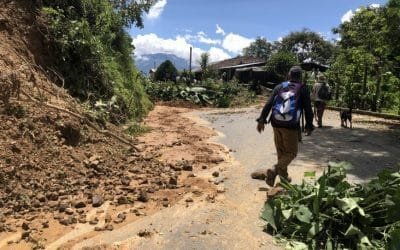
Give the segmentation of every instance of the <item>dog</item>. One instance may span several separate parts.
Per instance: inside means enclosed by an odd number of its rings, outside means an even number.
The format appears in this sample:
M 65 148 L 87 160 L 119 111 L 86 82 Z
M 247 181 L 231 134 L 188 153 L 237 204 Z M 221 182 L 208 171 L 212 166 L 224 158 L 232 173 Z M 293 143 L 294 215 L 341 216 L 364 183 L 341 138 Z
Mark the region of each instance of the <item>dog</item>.
M 350 125 L 350 129 L 352 129 L 352 108 L 347 109 L 349 110 L 341 110 L 340 113 L 341 122 L 341 126 L 347 128 L 348 126 L 347 121 L 349 121 Z

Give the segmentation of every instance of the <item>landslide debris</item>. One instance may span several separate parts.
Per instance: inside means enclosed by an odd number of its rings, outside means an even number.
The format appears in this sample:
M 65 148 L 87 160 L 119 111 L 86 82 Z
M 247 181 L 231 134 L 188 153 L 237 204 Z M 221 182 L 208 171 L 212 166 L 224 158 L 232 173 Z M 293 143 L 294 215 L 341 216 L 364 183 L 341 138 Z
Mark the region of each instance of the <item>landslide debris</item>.
M 94 120 L 87 116 L 84 108 L 77 102 L 61 87 L 57 86 L 63 80 L 51 68 L 51 55 L 49 55 L 45 37 L 39 32 L 38 25 L 40 19 L 29 1 L 9 1 L 1 4 L 0 13 L 0 198 L 0 234 L 11 232 L 22 231 L 21 238 L 34 241 L 43 229 L 50 227 L 52 223 L 47 218 L 51 218 L 66 226 L 72 224 L 89 222 L 95 224 L 96 220 L 87 218 L 86 214 L 93 207 L 100 207 L 106 202 L 117 205 L 149 201 L 155 192 L 166 189 L 174 189 L 179 187 L 179 177 L 182 171 L 172 164 L 159 161 L 155 155 L 138 152 L 134 142 L 116 127 L 110 124 L 105 124 L 105 130 L 97 128 Z M 113 225 L 105 225 L 105 229 L 112 231 Z M 126 218 L 122 215 L 117 218 L 118 223 Z

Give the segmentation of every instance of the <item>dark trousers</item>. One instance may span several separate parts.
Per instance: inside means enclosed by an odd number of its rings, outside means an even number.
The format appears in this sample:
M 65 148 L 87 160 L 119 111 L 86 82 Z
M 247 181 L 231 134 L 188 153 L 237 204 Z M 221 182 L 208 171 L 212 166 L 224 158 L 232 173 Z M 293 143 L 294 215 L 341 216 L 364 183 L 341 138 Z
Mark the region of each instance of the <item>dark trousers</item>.
M 325 102 L 319 101 L 315 101 L 314 104 L 314 114 L 316 118 L 318 125 L 318 127 L 322 127 L 322 119 L 326 104 Z

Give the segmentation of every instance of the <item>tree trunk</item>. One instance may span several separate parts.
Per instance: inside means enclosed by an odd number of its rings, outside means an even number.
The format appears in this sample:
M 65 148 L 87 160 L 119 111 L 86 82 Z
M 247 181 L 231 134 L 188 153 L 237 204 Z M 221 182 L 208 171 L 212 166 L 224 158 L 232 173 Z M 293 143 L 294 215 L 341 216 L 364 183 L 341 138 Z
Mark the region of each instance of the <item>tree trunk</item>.
M 341 79 L 340 79 L 338 74 L 336 75 L 337 83 L 335 85 L 335 100 L 338 101 L 340 94 Z
M 362 87 L 362 97 L 361 106 L 364 110 L 366 108 L 365 105 L 365 97 L 367 90 L 367 81 L 368 67 L 366 62 L 365 61 L 364 71 Z
M 381 90 L 381 79 L 382 75 L 381 72 L 381 67 L 379 67 L 378 70 L 376 84 L 375 94 L 373 99 L 373 103 L 371 109 L 374 113 L 375 112 L 378 110 L 378 101 L 380 96 Z

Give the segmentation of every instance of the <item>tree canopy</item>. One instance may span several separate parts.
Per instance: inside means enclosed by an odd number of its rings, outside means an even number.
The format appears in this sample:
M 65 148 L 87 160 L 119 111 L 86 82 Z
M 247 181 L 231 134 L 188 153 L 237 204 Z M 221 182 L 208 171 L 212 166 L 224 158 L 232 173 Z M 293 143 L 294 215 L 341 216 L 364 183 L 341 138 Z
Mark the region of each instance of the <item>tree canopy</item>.
M 268 42 L 265 38 L 259 37 L 247 47 L 243 49 L 243 54 L 246 56 L 251 56 L 257 58 L 262 58 L 267 60 L 271 56 L 272 50 L 272 44 Z
M 178 72 L 176 68 L 173 63 L 169 60 L 166 60 L 158 67 L 155 73 L 155 79 L 161 81 L 168 81 L 168 80 L 172 81 L 176 81 L 176 77 L 178 74 Z
M 126 117 L 120 121 L 133 117 L 140 118 L 145 114 L 151 105 L 145 94 L 140 79 L 142 79 L 133 64 L 131 56 L 133 52 L 132 40 L 129 34 L 125 31 L 125 27 L 133 25 L 143 28 L 142 13 L 147 12 L 154 2 L 150 0 L 137 1 L 107 0 L 76 0 L 72 1 L 54 0 L 44 0 L 37 4 L 48 25 L 43 31 L 50 42 L 50 49 L 56 63 L 56 70 L 65 78 L 65 87 L 69 89 L 71 94 L 85 100 L 89 100 L 92 105 L 99 99 L 106 100 L 116 99 L 122 116 Z
M 294 53 L 296 55 L 299 62 L 303 62 L 304 60 L 309 59 L 322 63 L 326 63 L 331 56 L 333 51 L 333 44 L 328 41 L 324 40 L 322 36 L 315 32 L 311 31 L 307 29 L 303 29 L 302 31 L 291 32 L 290 34 L 286 36 L 279 42 L 275 44 L 278 51 L 282 51 Z
M 333 58 L 331 71 L 329 72 L 330 76 L 336 83 L 335 87 L 337 100 L 346 104 L 365 109 L 370 109 L 374 111 L 390 110 L 395 111 L 395 108 L 400 115 L 400 88 L 399 84 L 400 62 L 400 33 L 398 29 L 400 22 L 400 0 L 390 0 L 387 5 L 380 7 L 364 7 L 359 9 L 355 14 L 350 21 L 343 23 L 334 30 L 341 38 L 338 44 L 338 49 Z

